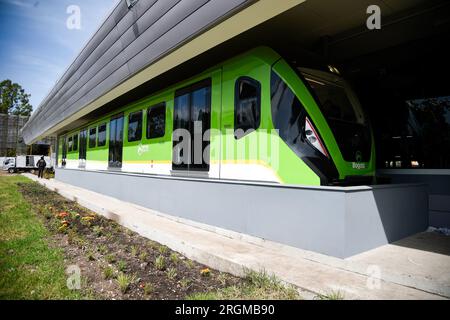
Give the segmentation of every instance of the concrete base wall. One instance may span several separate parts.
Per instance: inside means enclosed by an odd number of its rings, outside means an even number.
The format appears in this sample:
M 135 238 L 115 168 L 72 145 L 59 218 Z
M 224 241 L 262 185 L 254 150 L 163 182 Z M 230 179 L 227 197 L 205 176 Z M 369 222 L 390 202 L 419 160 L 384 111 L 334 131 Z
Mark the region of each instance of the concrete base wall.
M 423 185 L 394 185 L 370 187 L 305 187 L 218 181 L 214 180 L 190 179 L 110 172 L 57 169 L 56 179 L 64 182 L 133 203 L 174 216 L 297 247 L 337 257 L 344 258 L 405 237 L 424 230 L 428 227 L 428 200 L 427 187 Z

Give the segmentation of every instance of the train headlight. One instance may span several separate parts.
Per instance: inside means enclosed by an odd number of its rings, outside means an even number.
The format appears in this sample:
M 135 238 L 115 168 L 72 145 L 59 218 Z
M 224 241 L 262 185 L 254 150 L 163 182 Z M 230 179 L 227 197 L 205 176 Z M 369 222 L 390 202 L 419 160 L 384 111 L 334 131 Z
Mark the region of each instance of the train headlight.
M 305 134 L 307 139 L 311 145 L 325 156 L 329 158 L 329 156 L 323 144 L 318 135 L 311 122 L 308 118 L 306 118 L 305 125 Z
M 330 72 L 335 74 L 340 75 L 340 71 L 335 67 L 331 65 L 328 65 L 328 68 Z

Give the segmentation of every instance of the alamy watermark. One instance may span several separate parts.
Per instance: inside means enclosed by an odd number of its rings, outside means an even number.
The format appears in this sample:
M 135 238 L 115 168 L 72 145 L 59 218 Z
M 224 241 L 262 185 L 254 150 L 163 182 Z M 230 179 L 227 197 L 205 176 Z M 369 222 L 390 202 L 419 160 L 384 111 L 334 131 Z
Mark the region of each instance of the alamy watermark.
M 79 266 L 77 265 L 69 265 L 66 270 L 66 274 L 68 274 L 68 277 L 66 282 L 67 286 L 68 289 L 73 290 L 80 290 L 81 288 L 81 270 Z
M 367 268 L 366 272 L 368 276 L 366 284 L 367 288 L 371 290 L 377 290 L 381 289 L 381 276 L 382 274 L 380 266 L 376 265 L 369 265 Z
M 381 8 L 377 5 L 371 5 L 367 7 L 366 13 L 370 15 L 369 16 L 366 21 L 366 25 L 369 30 L 380 30 L 381 28 Z
M 66 27 L 70 30 L 77 30 L 81 29 L 81 10 L 79 6 L 77 5 L 71 5 L 67 7 L 66 12 L 69 15 L 66 21 Z
M 189 130 L 181 128 L 174 130 L 172 140 L 174 142 L 172 158 L 174 164 L 210 164 L 210 159 L 217 159 L 222 149 L 222 159 L 233 160 L 247 159 L 252 160 L 261 160 L 265 162 L 275 170 L 279 168 L 279 130 L 275 129 L 269 130 L 258 129 L 255 133 L 253 129 L 245 131 L 241 129 L 236 130 L 230 129 L 226 129 L 220 140 L 213 138 L 221 135 L 223 131 L 216 129 L 209 129 L 203 132 L 201 121 L 195 121 L 192 134 Z M 139 155 L 143 154 L 143 147 L 137 150 Z

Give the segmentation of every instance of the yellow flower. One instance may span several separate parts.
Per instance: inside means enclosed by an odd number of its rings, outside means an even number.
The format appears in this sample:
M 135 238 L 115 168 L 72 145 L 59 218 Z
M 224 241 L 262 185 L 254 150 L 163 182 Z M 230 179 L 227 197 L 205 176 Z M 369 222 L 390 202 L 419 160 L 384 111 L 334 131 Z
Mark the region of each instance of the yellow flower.
M 202 269 L 200 272 L 202 276 L 209 276 L 210 274 L 210 269 L 208 268 L 204 268 L 206 269 Z

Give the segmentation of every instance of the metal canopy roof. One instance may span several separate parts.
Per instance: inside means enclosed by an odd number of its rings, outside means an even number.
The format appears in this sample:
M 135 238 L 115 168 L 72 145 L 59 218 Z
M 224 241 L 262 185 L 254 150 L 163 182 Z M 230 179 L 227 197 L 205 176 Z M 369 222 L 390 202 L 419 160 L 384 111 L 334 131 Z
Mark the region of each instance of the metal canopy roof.
M 263 38 L 273 43 L 280 42 L 279 47 L 286 45 L 290 48 L 310 45 L 325 37 L 332 36 L 329 49 L 335 51 L 343 41 L 363 33 L 367 17 L 366 10 L 369 5 L 375 4 L 381 7 L 383 19 L 408 14 L 414 15 L 418 10 L 445 2 L 441 0 L 306 0 L 158 0 L 139 1 L 129 10 L 125 0 L 120 2 L 34 113 L 23 129 L 25 143 L 30 143 L 49 134 L 60 132 L 89 114 L 146 82 L 203 53 L 231 39 L 236 40 L 237 46 L 244 47 Z M 392 28 L 378 33 L 377 41 L 358 45 L 362 51 L 385 42 L 387 46 L 393 38 L 397 39 L 405 32 Z M 405 24 L 406 31 L 417 33 L 418 29 Z
M 57 124 L 84 107 L 172 50 L 244 7 L 250 4 L 255 0 L 192 0 L 188 1 L 178 0 L 140 0 L 132 8 L 128 9 L 126 1 L 122 0 L 114 9 L 37 109 L 23 129 L 23 136 L 26 143 L 31 143 L 44 135 Z

